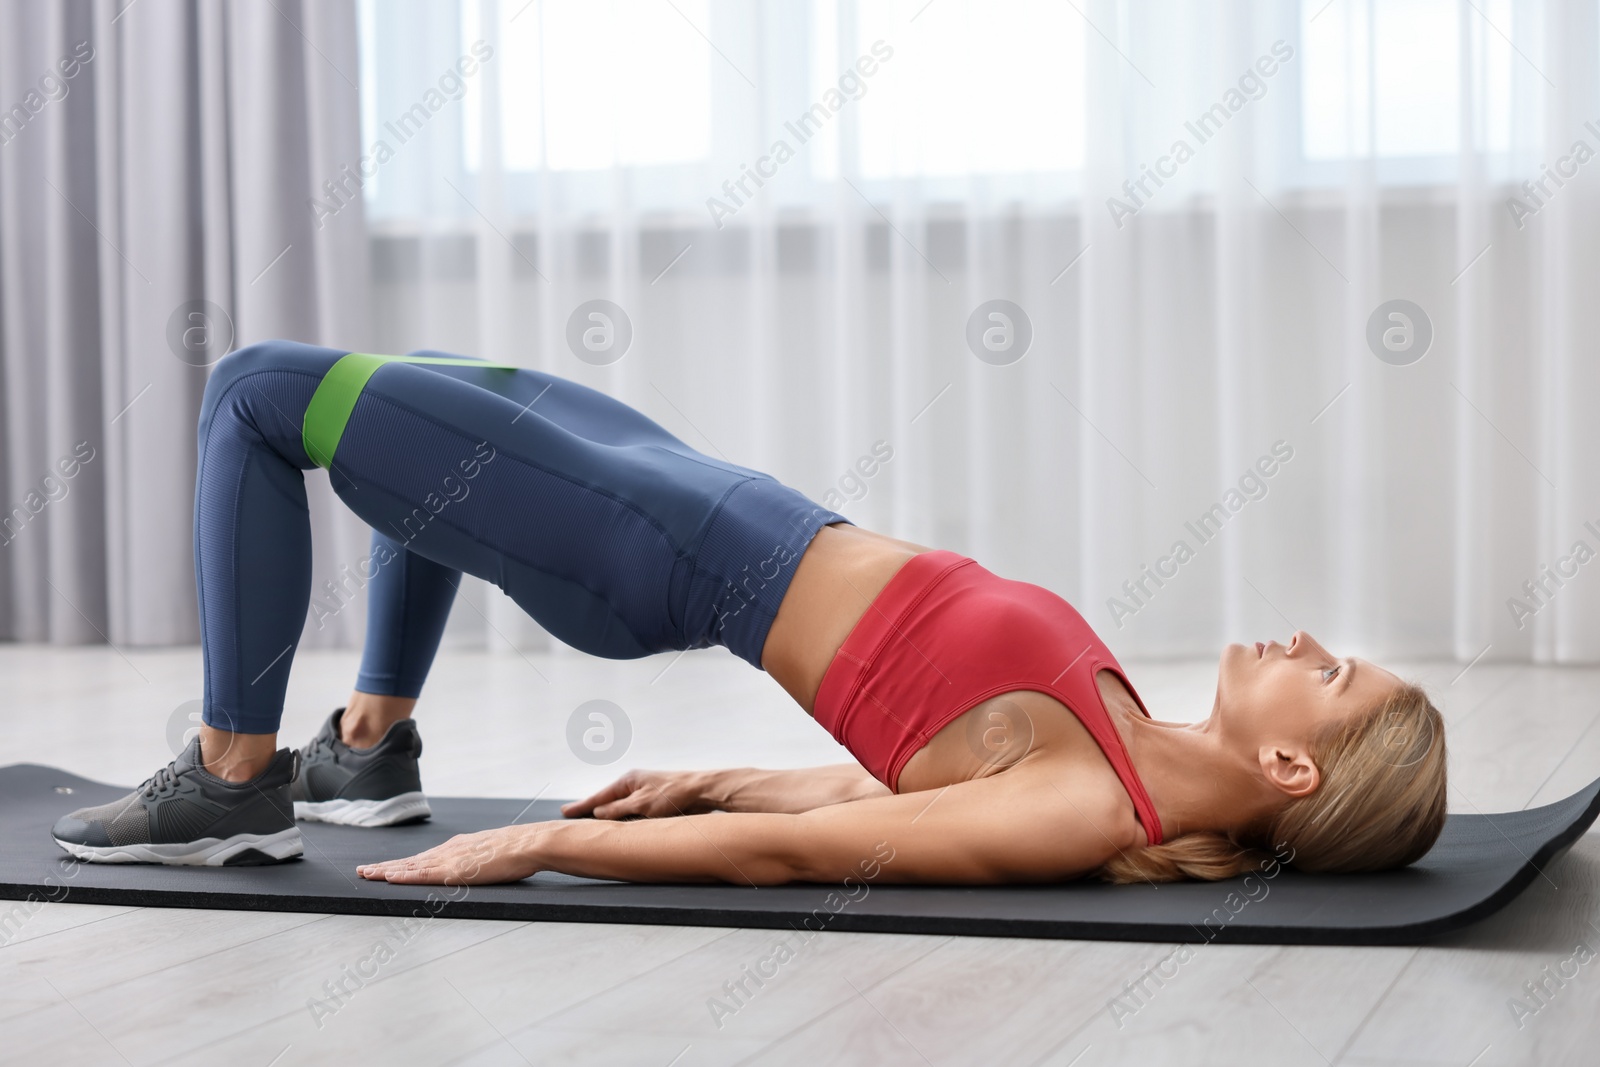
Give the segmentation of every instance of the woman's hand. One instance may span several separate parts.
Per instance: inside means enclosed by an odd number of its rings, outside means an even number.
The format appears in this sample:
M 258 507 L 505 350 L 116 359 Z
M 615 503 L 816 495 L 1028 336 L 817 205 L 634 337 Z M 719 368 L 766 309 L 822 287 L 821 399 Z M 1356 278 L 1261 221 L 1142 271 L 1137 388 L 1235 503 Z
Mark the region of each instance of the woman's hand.
M 411 857 L 358 866 L 357 872 L 362 878 L 406 884 L 478 885 L 519 881 L 536 873 L 540 868 L 532 855 L 530 847 L 537 824 L 511 826 L 456 836 L 433 848 Z
M 592 816 L 599 819 L 619 819 L 629 817 L 663 817 L 704 813 L 715 809 L 705 795 L 706 775 L 702 772 L 687 771 L 671 772 L 631 770 L 609 785 L 586 798 L 562 806 L 562 814 L 569 818 Z

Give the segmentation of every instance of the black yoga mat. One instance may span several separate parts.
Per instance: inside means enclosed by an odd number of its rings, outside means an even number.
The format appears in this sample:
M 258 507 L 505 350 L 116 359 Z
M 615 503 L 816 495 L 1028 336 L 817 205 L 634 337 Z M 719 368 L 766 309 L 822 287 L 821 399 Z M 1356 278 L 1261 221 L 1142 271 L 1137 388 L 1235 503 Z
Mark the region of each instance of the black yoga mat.
M 0 768 L 0 898 L 125 905 L 322 912 L 399 916 L 664 924 L 1142 941 L 1368 945 L 1416 943 L 1479 921 L 1504 906 L 1590 827 L 1600 810 L 1600 781 L 1557 803 L 1534 809 L 1492 815 L 1453 814 L 1434 850 L 1411 868 L 1370 875 L 1305 875 L 1283 866 L 1229 882 L 1115 886 L 1086 881 L 1047 886 L 963 887 L 876 885 L 868 879 L 845 885 L 806 884 L 769 887 L 650 885 L 597 881 L 544 872 L 514 885 L 459 887 L 401 886 L 361 880 L 353 874 L 358 863 L 413 854 L 457 834 L 511 823 L 559 818 L 558 801 L 434 797 L 432 821 L 408 827 L 361 829 L 302 822 L 305 859 L 264 867 L 200 868 L 74 863 L 48 837 L 53 821 L 68 809 L 109 801 L 128 792 L 44 766 L 20 764 Z M 0 936 L 30 906 L 0 904 Z

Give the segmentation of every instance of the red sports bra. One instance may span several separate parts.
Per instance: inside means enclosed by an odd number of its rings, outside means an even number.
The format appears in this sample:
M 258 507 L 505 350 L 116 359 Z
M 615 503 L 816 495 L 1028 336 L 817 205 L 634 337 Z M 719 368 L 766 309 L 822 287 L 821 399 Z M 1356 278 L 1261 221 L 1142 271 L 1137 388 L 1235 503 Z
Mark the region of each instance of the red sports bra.
M 990 697 L 1016 690 L 1042 691 L 1065 704 L 1094 737 L 1131 799 L 1151 845 L 1162 842 L 1161 824 L 1100 696 L 1095 679 L 1102 666 L 1114 670 L 1145 714 L 1149 714 L 1108 648 L 1069 602 L 1042 587 L 999 577 L 967 557 L 942 549 L 914 555 L 897 571 L 856 624 L 826 669 L 814 703 L 814 717 L 877 778 L 897 793 L 898 778 L 907 761 L 953 719 Z

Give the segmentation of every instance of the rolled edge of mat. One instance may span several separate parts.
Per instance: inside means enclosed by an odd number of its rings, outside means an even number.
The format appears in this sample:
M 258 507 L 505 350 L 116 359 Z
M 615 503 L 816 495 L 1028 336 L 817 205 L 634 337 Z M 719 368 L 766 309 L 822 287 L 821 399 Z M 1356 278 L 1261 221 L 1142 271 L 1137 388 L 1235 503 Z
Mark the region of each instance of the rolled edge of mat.
M 389 362 L 468 365 L 490 369 L 517 370 L 516 366 L 462 357 L 458 358 L 388 355 L 351 352 L 338 359 L 326 373 L 307 404 L 302 427 L 302 443 L 307 456 L 319 467 L 329 469 L 353 409 L 368 381 L 378 368 Z

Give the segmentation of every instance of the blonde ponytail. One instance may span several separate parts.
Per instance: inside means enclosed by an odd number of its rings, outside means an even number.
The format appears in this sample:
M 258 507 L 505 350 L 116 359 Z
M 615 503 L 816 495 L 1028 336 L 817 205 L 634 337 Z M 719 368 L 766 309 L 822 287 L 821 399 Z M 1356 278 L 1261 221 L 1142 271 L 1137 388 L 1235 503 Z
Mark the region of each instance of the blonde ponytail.
M 1108 881 L 1118 883 L 1178 881 L 1188 879 L 1212 881 L 1228 879 L 1260 867 L 1272 858 L 1269 853 L 1239 843 L 1228 835 L 1211 831 L 1188 833 L 1167 842 L 1126 853 L 1108 862 L 1096 874 Z
M 1116 883 L 1227 879 L 1263 867 L 1274 859 L 1267 846 L 1292 856 L 1292 866 L 1305 871 L 1350 872 L 1388 869 L 1412 863 L 1431 848 L 1443 826 L 1446 813 L 1446 759 L 1443 718 L 1419 686 L 1404 684 L 1369 712 L 1330 725 L 1311 739 L 1310 752 L 1322 775 L 1318 788 L 1308 795 L 1290 800 L 1260 833 L 1196 832 L 1115 857 L 1095 872 L 1099 878 Z

